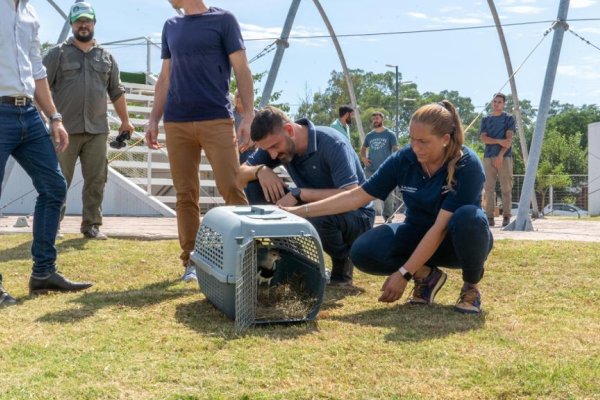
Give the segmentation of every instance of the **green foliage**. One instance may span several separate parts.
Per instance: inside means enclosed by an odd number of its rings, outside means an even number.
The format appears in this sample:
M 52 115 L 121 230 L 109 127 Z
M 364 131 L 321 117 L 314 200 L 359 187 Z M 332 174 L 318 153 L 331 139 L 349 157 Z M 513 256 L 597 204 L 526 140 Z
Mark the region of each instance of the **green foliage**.
M 352 81 L 357 99 L 361 109 L 361 120 L 364 132 L 369 132 L 371 128 L 371 112 L 376 110 L 384 113 L 386 117 L 385 125 L 392 130 L 395 130 L 396 109 L 396 81 L 395 72 L 375 73 L 356 69 L 350 71 Z M 439 93 L 428 92 L 421 95 L 415 83 L 399 84 L 398 92 L 399 102 L 398 112 L 399 126 L 399 137 L 406 136 L 411 116 L 421 105 L 446 99 L 450 100 L 458 107 L 465 126 L 475 118 L 474 107 L 470 98 L 463 97 L 456 91 L 443 91 Z M 317 124 L 328 125 L 336 118 L 339 106 L 351 103 L 345 78 L 342 72 L 332 71 L 327 87 L 324 91 L 311 94 L 307 92 L 299 107 L 297 116 L 307 117 Z M 478 126 L 472 128 L 469 132 L 478 132 Z
M 146 82 L 146 74 L 143 72 L 129 72 L 121 71 L 120 74 L 121 81 L 126 82 L 132 83 L 145 84 Z
M 546 201 L 546 197 L 551 186 L 556 190 L 569 187 L 572 183 L 571 177 L 567 174 L 565 174 L 564 167 L 562 164 L 555 165 L 551 164 L 548 158 L 540 161 L 538 168 L 536 180 L 536 190 L 541 196 L 542 202 L 539 206 L 541 210 L 544 208 Z
M 555 167 L 562 165 L 563 174 L 585 174 L 587 170 L 587 125 L 600 120 L 600 108 L 595 105 L 586 105 L 578 107 L 553 101 L 548 118 L 540 164 L 540 168 L 549 171 L 543 164 Z M 408 143 L 408 128 L 411 115 L 419 106 L 444 99 L 451 101 L 457 108 L 465 128 L 465 143 L 482 156 L 484 147 L 479 138 L 479 131 L 481 120 L 470 98 L 461 96 L 458 91 L 444 90 L 438 93 L 430 92 L 420 93 L 416 84 L 399 85 L 399 146 Z M 357 99 L 361 109 L 361 121 L 365 134 L 371 130 L 370 114 L 375 110 L 382 111 L 386 116 L 385 125 L 394 131 L 396 110 L 395 103 L 395 72 L 375 73 L 356 69 L 350 71 Z M 351 104 L 343 72 L 332 71 L 327 88 L 323 91 L 312 94 L 307 90 L 296 115 L 306 117 L 319 125 L 329 125 L 337 116 L 337 110 L 340 105 Z M 535 127 L 537 112 L 529 100 L 520 98 L 519 102 L 526 145 L 529 149 Z M 525 168 L 519 135 L 516 130 L 513 145 L 514 167 L 515 174 L 525 174 Z M 360 145 L 356 128 L 351 126 L 351 135 L 353 146 L 358 149 Z M 513 113 L 512 95 L 507 94 L 506 112 Z M 491 111 L 489 104 L 485 112 Z M 415 99 L 415 101 L 404 101 L 408 99 Z
M 562 105 L 555 104 L 556 108 L 555 115 L 548 119 L 547 129 L 553 129 L 568 137 L 572 136 L 579 135 L 579 141 L 577 144 L 583 149 L 587 148 L 587 126 L 592 123 L 600 121 L 600 108 L 595 105 L 584 105 L 580 107 L 575 107 L 569 104 Z
M 52 48 L 56 46 L 56 45 L 57 44 L 46 41 L 46 42 L 41 43 L 41 54 L 44 55 Z

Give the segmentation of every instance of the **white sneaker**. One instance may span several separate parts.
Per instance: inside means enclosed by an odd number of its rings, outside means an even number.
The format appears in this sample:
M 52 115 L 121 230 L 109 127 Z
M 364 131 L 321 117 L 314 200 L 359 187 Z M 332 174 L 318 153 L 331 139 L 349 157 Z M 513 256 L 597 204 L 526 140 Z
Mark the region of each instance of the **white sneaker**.
M 191 265 L 186 266 L 184 274 L 182 275 L 181 280 L 187 283 L 197 281 L 197 278 L 195 266 L 192 263 Z

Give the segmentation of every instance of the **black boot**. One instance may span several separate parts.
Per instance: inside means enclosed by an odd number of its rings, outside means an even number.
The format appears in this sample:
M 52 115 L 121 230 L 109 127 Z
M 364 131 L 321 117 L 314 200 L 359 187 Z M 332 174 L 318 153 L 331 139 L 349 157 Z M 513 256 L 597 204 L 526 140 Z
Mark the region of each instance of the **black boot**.
M 332 259 L 332 269 L 329 286 L 352 286 L 353 282 L 353 270 L 354 266 L 349 258 L 343 259 Z
M 42 279 L 33 277 L 30 277 L 29 284 L 29 291 L 30 295 L 46 294 L 50 291 L 67 292 L 74 292 L 86 289 L 92 286 L 94 284 L 87 282 L 73 282 L 67 279 L 57 272 L 53 272 L 50 276 Z
M 4 307 L 5 306 L 15 305 L 16 304 L 16 300 L 6 292 L 2 285 L 2 276 L 0 273 L 0 308 Z

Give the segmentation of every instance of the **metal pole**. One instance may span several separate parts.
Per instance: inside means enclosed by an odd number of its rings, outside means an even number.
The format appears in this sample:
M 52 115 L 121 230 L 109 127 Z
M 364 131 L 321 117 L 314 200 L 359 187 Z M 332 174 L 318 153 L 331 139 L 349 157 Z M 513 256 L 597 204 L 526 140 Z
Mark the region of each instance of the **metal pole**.
M 277 41 L 277 48 L 263 91 L 259 107 L 261 108 L 268 104 L 271 96 L 281 62 L 286 48 L 289 47 L 288 38 L 301 0 L 293 0 L 287 15 L 280 37 Z
M 568 27 L 566 22 L 569 4 L 569 0 L 561 0 L 559 7 L 557 19 L 553 26 L 554 31 L 553 40 L 550 52 L 536 123 L 532 140 L 529 158 L 527 164 L 525 180 L 519 203 L 519 207 L 516 220 L 509 224 L 505 229 L 510 230 L 526 231 L 533 230 L 528 214 L 528 207 L 531 198 L 534 194 L 535 183 L 535 179 L 539 162 L 548 114 L 552 97 L 552 93 L 564 34 Z
M 515 117 L 517 129 L 520 141 L 520 145 L 524 163 L 527 164 L 529 155 L 524 132 L 520 107 L 515 78 L 508 48 L 498 14 L 493 0 L 488 0 L 488 4 L 492 14 L 496 27 L 502 49 L 510 83 L 514 109 L 513 112 Z M 532 212 L 532 217 L 537 218 L 539 213 L 536 196 L 532 196 L 531 200 Z
M 152 195 L 152 156 L 153 150 L 149 147 L 148 146 L 147 161 L 147 193 L 148 195 Z
M 334 44 L 340 60 L 347 85 L 352 107 L 354 110 L 355 119 L 360 139 L 360 143 L 364 142 L 365 135 L 360 114 L 359 106 L 357 102 L 351 77 L 340 45 L 334 30 L 326 14 L 319 1 L 320 0 L 313 0 L 313 1 L 319 12 L 326 26 Z
M 151 59 L 152 47 L 150 38 L 146 37 L 147 54 L 146 67 L 146 74 L 145 83 L 147 84 L 151 84 L 150 81 L 150 76 L 152 71 L 151 69 L 151 65 L 152 57 Z
M 395 100 L 395 114 L 396 112 L 395 119 L 395 128 L 397 138 L 399 135 L 399 76 L 398 65 L 396 65 L 395 68 L 395 75 L 396 73 L 395 80 L 395 89 L 396 93 Z

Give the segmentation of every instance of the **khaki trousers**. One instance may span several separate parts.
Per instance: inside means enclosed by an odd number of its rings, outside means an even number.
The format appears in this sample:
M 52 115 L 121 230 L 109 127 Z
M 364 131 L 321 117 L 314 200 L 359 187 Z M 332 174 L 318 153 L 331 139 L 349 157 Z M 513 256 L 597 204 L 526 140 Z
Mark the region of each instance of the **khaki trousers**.
M 94 226 L 102 226 L 102 205 L 105 186 L 107 179 L 107 143 L 108 133 L 102 134 L 79 133 L 69 135 L 69 145 L 65 151 L 58 154 L 59 163 L 66 180 L 68 189 L 70 188 L 78 158 L 80 161 L 83 180 L 82 197 L 82 220 L 80 229 L 82 233 Z M 63 219 L 66 211 L 66 199 L 61 210 L 61 220 Z
M 227 205 L 248 205 L 247 199 L 243 191 L 237 184 L 237 176 L 239 169 L 239 155 L 233 123 L 232 119 L 215 119 L 217 120 L 186 122 L 168 122 L 164 124 L 166 133 L 166 142 L 171 172 L 176 193 L 176 209 L 179 241 L 182 252 L 180 257 L 185 267 L 188 263 L 190 252 L 194 250 L 195 240 L 200 223 L 200 210 L 199 203 L 200 191 L 199 168 L 201 160 L 201 151 L 204 150 L 214 173 L 217 189 Z
M 513 161 L 513 157 L 504 157 L 502 167 L 498 170 L 493 163 L 496 157 L 486 157 L 483 161 L 485 174 L 486 178 L 484 187 L 486 195 L 486 201 L 485 210 L 488 218 L 493 218 L 495 205 L 495 191 L 497 179 L 500 183 L 502 197 L 503 217 L 511 217 L 512 201 L 512 193 Z

